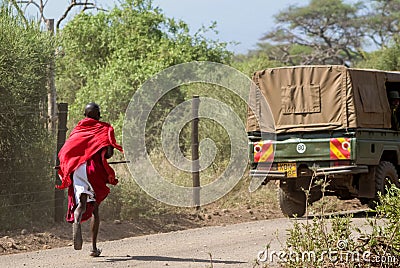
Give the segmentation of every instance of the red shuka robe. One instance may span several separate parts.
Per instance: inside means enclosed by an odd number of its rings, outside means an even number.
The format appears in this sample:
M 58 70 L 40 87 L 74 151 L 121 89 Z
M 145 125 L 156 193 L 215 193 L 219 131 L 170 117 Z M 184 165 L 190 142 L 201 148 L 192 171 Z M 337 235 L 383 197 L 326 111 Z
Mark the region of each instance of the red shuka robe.
M 115 177 L 115 172 L 108 164 L 105 157 L 105 151 L 103 148 L 110 145 L 122 152 L 122 147 L 116 143 L 113 127 L 110 124 L 89 118 L 85 118 L 78 123 L 71 133 L 68 139 L 60 151 L 58 155 L 60 162 L 60 168 L 58 172 L 62 182 L 57 188 L 62 189 L 69 187 L 68 194 L 68 203 L 67 222 L 73 222 L 73 212 L 76 206 L 71 178 L 71 174 L 82 164 L 86 162 L 88 179 L 94 189 L 96 201 L 99 205 L 109 193 L 109 188 L 105 185 L 108 183 L 115 185 L 119 182 Z M 86 211 L 82 217 L 82 221 L 89 219 L 93 211 L 93 204 L 87 202 L 87 207 Z

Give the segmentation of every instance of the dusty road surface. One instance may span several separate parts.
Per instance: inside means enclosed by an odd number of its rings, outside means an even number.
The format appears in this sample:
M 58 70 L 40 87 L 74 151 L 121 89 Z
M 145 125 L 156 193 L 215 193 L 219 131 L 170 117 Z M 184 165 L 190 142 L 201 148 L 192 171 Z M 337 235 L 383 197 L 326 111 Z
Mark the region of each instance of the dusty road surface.
M 0 267 L 153 267 L 253 267 L 261 267 L 256 264 L 257 254 L 263 250 L 267 243 L 271 243 L 270 250 L 280 251 L 282 247 L 280 243 L 284 243 L 287 229 L 291 226 L 291 220 L 284 218 L 280 219 L 257 221 L 232 225 L 202 228 L 161 234 L 143 236 L 101 243 L 99 245 L 103 252 L 101 257 L 93 258 L 88 256 L 90 245 L 85 243 L 82 251 L 74 251 L 72 247 L 59 248 L 34 252 L 0 256 Z M 365 223 L 365 218 L 353 218 L 353 224 L 359 226 Z M 273 267 L 278 264 L 268 262 L 269 267 Z M 304 218 L 297 221 L 305 221 Z

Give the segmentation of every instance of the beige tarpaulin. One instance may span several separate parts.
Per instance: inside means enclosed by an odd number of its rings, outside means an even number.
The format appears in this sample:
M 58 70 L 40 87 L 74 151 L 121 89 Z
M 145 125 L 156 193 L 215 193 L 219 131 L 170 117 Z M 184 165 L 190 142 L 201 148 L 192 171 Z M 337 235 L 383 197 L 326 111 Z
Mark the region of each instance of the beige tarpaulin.
M 343 66 L 296 66 L 266 69 L 255 73 L 252 79 L 259 89 L 250 88 L 249 110 L 247 124 L 247 131 L 257 131 L 268 132 L 270 128 L 263 127 L 265 121 L 270 121 L 269 108 L 260 107 L 260 99 L 264 96 L 270 108 L 277 133 L 288 132 L 330 130 L 336 130 L 350 128 L 391 128 L 391 114 L 385 84 L 389 82 L 400 82 L 400 72 L 386 72 L 375 70 L 367 70 L 347 68 Z M 258 116 L 261 122 L 257 122 Z

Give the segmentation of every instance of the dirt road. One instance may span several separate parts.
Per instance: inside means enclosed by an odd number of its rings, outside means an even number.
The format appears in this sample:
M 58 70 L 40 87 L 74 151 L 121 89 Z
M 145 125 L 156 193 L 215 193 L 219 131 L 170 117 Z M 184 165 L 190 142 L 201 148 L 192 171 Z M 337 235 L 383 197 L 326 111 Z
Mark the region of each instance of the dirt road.
M 104 250 L 100 258 L 92 258 L 88 256 L 89 250 L 89 243 L 84 244 L 83 251 L 74 251 L 71 247 L 67 247 L 33 252 L 0 256 L 0 267 L 153 267 L 241 267 L 258 267 L 255 262 L 259 252 L 263 250 L 266 244 L 271 242 L 270 250 L 278 251 L 282 248 L 280 244 L 285 241 L 286 231 L 291 225 L 291 220 L 283 218 L 279 219 L 250 222 L 225 226 L 210 227 L 160 234 L 137 237 L 102 243 L 98 246 Z M 362 218 L 354 218 L 353 223 L 359 227 L 366 221 Z M 269 267 L 277 265 L 268 261 Z M 305 221 L 303 218 L 298 221 Z M 279 236 L 280 243 L 277 239 Z

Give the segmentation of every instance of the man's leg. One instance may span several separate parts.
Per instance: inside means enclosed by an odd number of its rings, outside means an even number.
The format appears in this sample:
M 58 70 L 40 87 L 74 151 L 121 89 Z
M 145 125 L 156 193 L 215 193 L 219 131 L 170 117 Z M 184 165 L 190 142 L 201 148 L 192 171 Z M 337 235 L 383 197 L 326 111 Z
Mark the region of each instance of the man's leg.
M 81 222 L 82 216 L 86 210 L 87 198 L 87 194 L 81 193 L 79 203 L 74 212 L 73 234 L 73 236 L 74 250 L 81 250 L 82 248 L 83 241 L 81 229 Z
M 91 222 L 91 227 L 92 243 L 92 247 L 91 256 L 92 256 L 96 257 L 100 255 L 101 251 L 97 248 L 97 237 L 99 229 L 100 222 L 99 211 L 99 206 L 95 201 L 94 203 L 94 207 L 93 216 Z
M 86 210 L 87 196 L 87 194 L 82 193 L 80 196 L 80 201 L 74 212 L 74 222 L 77 223 L 81 223 L 82 216 Z

